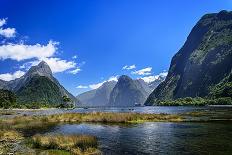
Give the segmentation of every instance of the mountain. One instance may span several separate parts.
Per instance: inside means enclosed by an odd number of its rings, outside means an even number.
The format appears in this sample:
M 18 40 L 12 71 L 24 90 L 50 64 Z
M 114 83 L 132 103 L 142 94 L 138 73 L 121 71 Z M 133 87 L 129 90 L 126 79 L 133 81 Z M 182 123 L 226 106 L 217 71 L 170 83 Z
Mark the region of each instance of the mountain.
M 129 77 L 125 75 L 121 75 L 123 76 L 120 76 L 117 83 L 113 89 L 110 95 L 110 99 L 108 104 L 111 106 L 135 106 L 135 104 L 141 104 L 145 101 L 146 97 L 146 90 L 142 85 L 139 81 L 135 81 Z
M 77 100 L 78 98 L 84 106 L 115 106 L 110 103 L 110 95 L 117 82 L 115 81 L 105 81 L 102 86 L 96 89 L 85 92 L 77 96 Z M 137 90 L 138 89 L 140 91 L 143 97 L 141 98 L 147 98 L 152 91 L 156 88 L 158 84 L 162 82 L 165 78 L 167 76 L 161 75 L 163 76 L 157 76 L 157 77 L 154 81 L 150 82 L 146 82 L 142 79 L 137 79 L 133 80 L 133 82 Z
M 82 105 L 89 106 L 107 106 L 107 104 L 109 101 L 110 94 L 116 84 L 116 82 L 114 81 L 108 81 L 104 83 L 99 88 L 83 93 L 77 96 L 77 100 L 78 99 L 84 104 Z
M 135 84 L 137 89 L 139 89 L 141 93 L 142 93 L 145 98 L 147 98 L 150 93 L 154 90 L 152 86 L 149 86 L 149 83 L 147 83 L 142 79 L 137 79 L 133 80 Z
M 0 89 L 1 89 L 5 87 L 6 87 L 7 83 L 8 82 L 0 79 Z
M 232 72 L 232 12 L 222 11 L 218 13 L 207 14 L 202 17 L 194 27 L 190 33 L 186 41 L 183 46 L 175 55 L 172 59 L 168 74 L 164 82 L 161 83 L 153 92 L 146 101 L 146 105 L 150 105 L 159 100 L 165 100 L 181 98 L 188 97 L 216 97 L 215 95 L 223 97 L 223 96 L 227 96 L 232 97 L 232 81 L 231 83 Z
M 26 74 L 19 78 L 8 82 L 2 82 L 6 85 L 2 85 L 3 89 L 6 89 L 11 91 L 15 93 L 17 97 L 17 102 L 20 103 L 30 103 L 34 102 L 52 104 L 56 105 L 59 104 L 63 103 L 63 96 L 66 95 L 76 104 L 77 104 L 81 103 L 63 87 L 58 81 L 58 80 L 53 77 L 52 72 L 50 68 L 46 62 L 42 61 L 36 66 L 31 67 Z

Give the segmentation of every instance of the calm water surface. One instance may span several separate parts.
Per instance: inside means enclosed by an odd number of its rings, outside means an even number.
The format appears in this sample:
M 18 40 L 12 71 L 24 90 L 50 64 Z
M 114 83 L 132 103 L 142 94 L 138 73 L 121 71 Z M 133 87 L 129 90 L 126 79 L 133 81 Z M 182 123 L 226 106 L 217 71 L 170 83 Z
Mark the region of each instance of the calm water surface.
M 18 116 L 19 114 L 24 115 L 22 114 L 31 115 L 47 115 L 51 114 L 68 113 L 70 112 L 75 113 L 79 113 L 98 112 L 126 112 L 145 113 L 153 113 L 157 114 L 159 113 L 176 114 L 189 112 L 198 111 L 213 111 L 211 112 L 218 111 L 225 111 L 226 113 L 231 112 L 232 112 L 232 106 L 205 106 L 201 107 L 191 106 L 151 106 L 149 107 L 108 107 L 88 108 L 78 108 L 70 110 L 57 109 L 37 110 L 16 110 Z
M 97 136 L 100 144 L 100 148 L 104 154 L 108 155 L 109 154 L 115 155 L 126 154 L 194 154 L 232 154 L 232 145 L 231 141 L 232 137 L 232 125 L 230 122 L 210 123 L 166 123 L 160 122 L 158 123 L 151 122 L 147 123 L 126 126 L 121 125 L 92 124 L 81 123 L 83 124 L 71 124 L 59 125 L 54 128 L 46 134 L 55 134 L 59 133 L 64 134 L 87 134 Z

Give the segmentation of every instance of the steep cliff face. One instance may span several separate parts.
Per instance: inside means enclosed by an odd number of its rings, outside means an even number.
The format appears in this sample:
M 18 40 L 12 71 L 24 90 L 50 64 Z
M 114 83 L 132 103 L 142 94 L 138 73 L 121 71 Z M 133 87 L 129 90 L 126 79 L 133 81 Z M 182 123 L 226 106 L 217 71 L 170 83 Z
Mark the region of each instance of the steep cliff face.
M 135 104 L 143 104 L 144 100 L 145 102 L 146 97 L 143 92 L 142 87 L 142 86 L 129 77 L 125 75 L 121 75 L 123 76 L 120 76 L 117 83 L 112 91 L 110 95 L 109 105 L 112 106 L 135 106 Z
M 173 99 L 185 97 L 197 97 L 195 96 L 203 97 L 207 96 L 213 92 L 217 85 L 224 79 L 227 83 L 229 78 L 225 79 L 225 78 L 230 76 L 232 69 L 232 12 L 222 11 L 218 13 L 208 14 L 204 15 L 194 27 L 188 37 L 187 40 L 183 46 L 176 54 L 172 59 L 168 74 L 165 81 L 160 84 L 153 92 L 148 98 L 146 102 L 147 105 L 152 104 L 157 100 Z

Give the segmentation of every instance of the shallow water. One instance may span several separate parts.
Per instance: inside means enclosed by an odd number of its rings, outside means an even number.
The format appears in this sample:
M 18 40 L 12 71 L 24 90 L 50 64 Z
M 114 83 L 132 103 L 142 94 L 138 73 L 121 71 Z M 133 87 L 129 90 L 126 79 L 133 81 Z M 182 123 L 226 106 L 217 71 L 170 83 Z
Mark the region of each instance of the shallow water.
M 54 128 L 46 134 L 55 134 L 59 133 L 66 134 L 87 134 L 96 136 L 98 138 L 100 146 L 100 150 L 102 150 L 103 154 L 111 154 L 115 155 L 124 154 L 230 154 L 232 151 L 232 145 L 231 141 L 232 137 L 232 125 L 230 122 L 226 122 L 202 123 L 180 123 L 149 122 L 140 124 L 124 126 L 125 125 L 89 124 L 84 123 L 80 124 L 71 124 L 59 125 Z
M 59 109 L 55 109 L 35 110 L 15 110 L 13 111 L 17 114 L 15 115 L 48 115 L 53 114 L 68 113 L 72 112 L 73 113 L 80 113 L 99 112 L 126 112 L 145 113 L 152 113 L 156 114 L 161 113 L 173 114 L 177 114 L 189 112 L 202 111 L 213 111 L 211 112 L 217 111 L 221 111 L 226 113 L 231 112 L 232 114 L 232 106 L 204 106 L 200 107 L 194 106 L 149 106 L 147 107 L 107 107 L 87 108 L 78 108 L 70 110 Z M 13 110 L 8 110 L 11 111 Z

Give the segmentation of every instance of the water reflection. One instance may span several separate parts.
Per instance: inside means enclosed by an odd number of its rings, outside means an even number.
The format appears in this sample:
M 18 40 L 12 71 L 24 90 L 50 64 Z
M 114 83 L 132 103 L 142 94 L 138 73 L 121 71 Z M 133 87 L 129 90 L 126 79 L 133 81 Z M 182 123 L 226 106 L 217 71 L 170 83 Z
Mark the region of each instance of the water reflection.
M 54 128 L 49 134 L 57 133 L 70 134 L 88 134 L 93 135 L 98 137 L 100 144 L 100 148 L 104 154 L 172 154 L 223 154 L 229 154 L 232 150 L 231 137 L 232 139 L 232 124 L 227 122 L 215 123 L 164 123 L 162 122 L 158 123 L 152 122 L 128 126 L 118 125 L 92 124 L 88 124 L 84 123 L 80 124 L 70 124 L 60 125 Z

